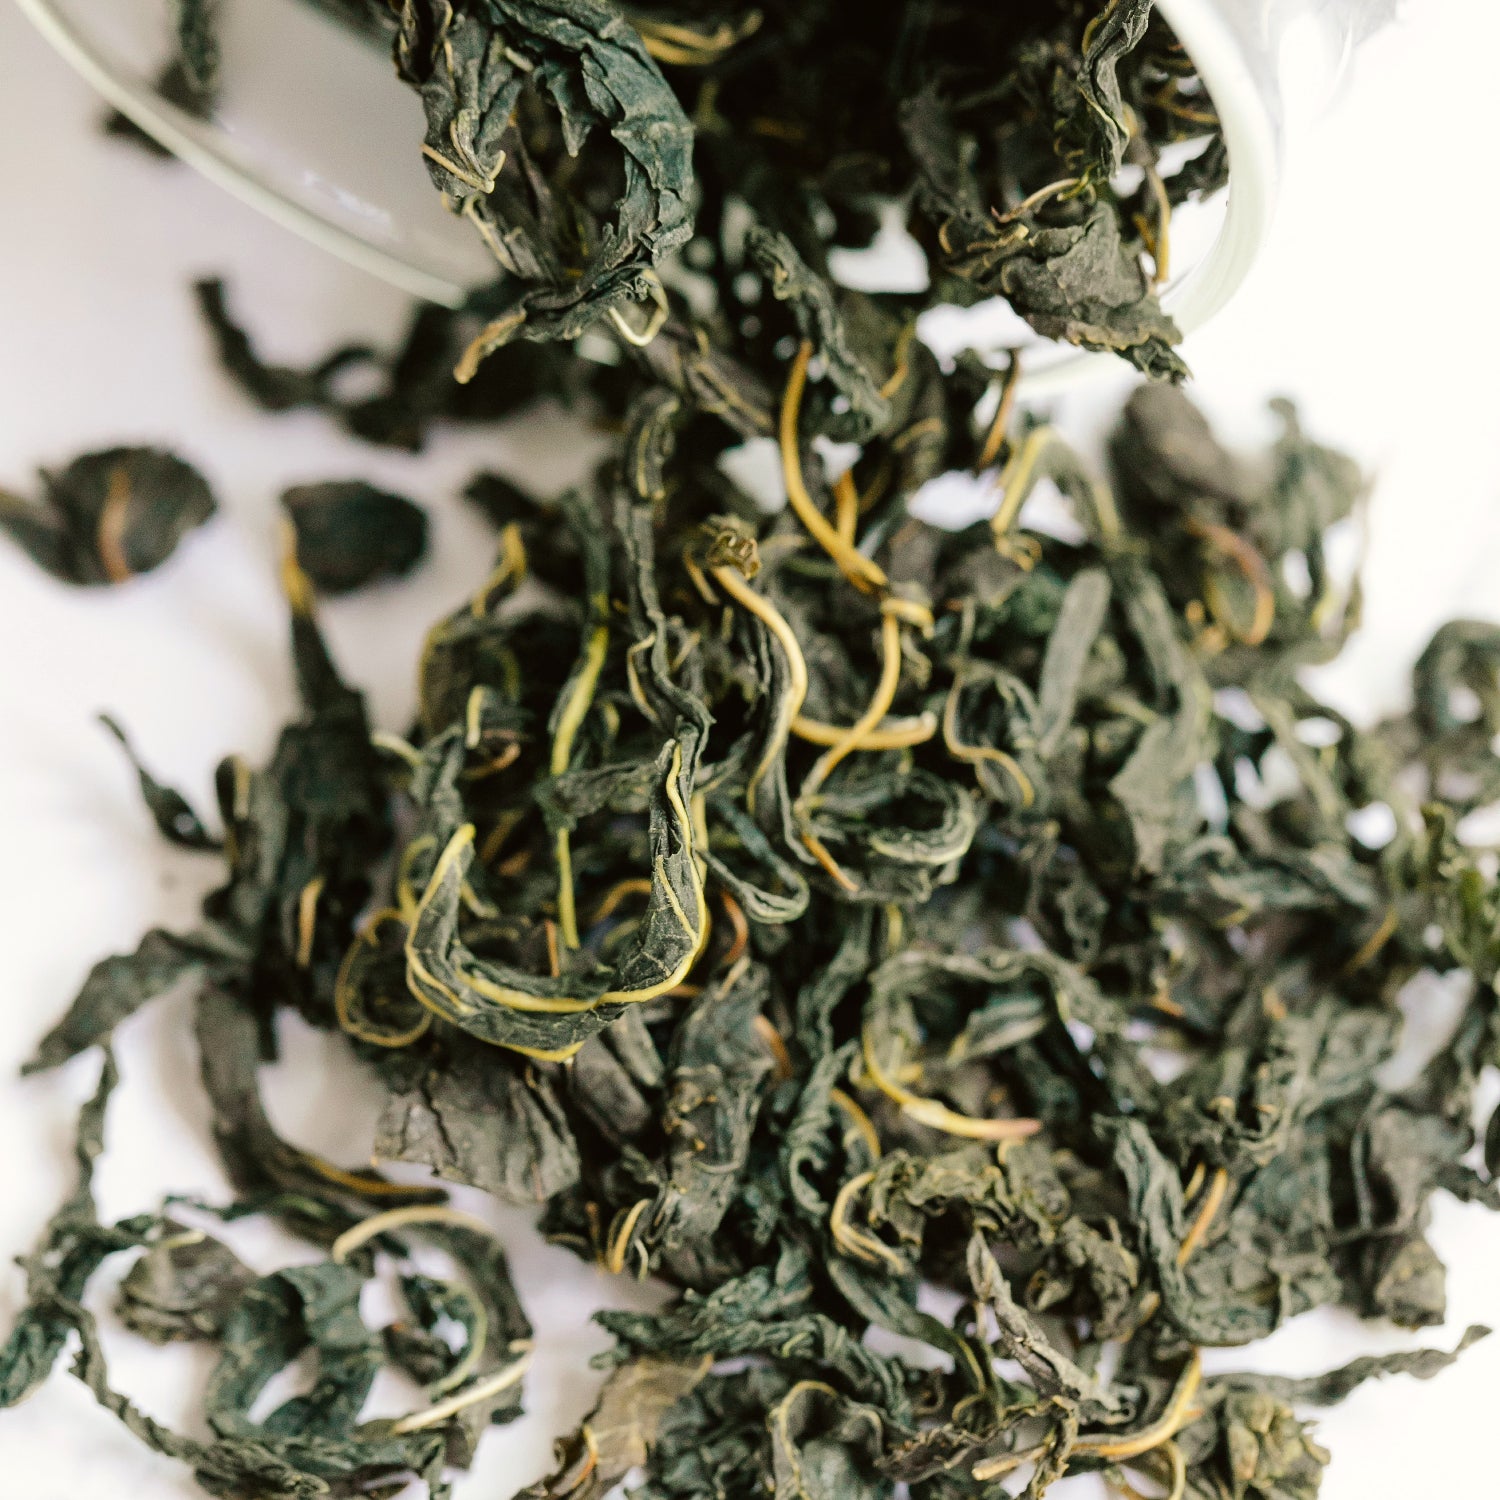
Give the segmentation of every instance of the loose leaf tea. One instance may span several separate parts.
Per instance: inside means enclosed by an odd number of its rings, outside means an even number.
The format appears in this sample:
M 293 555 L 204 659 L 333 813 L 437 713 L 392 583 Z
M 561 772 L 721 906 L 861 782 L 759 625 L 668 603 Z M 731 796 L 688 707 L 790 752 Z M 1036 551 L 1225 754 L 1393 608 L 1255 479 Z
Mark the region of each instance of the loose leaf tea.
M 142 796 L 161 836 L 184 848 L 203 850 L 221 848 L 221 841 L 209 832 L 184 796 L 176 790 L 159 782 L 139 759 L 126 733 L 116 721 L 107 715 L 100 715 L 100 723 L 116 739 L 137 775 Z
M 548 395 L 568 402 L 582 392 L 585 382 L 577 361 L 559 346 L 524 342 L 510 345 L 492 355 L 468 384 L 457 384 L 452 370 L 484 324 L 477 308 L 455 314 L 437 306 L 421 305 L 414 312 L 401 344 L 389 355 L 361 343 L 343 346 L 306 369 L 265 362 L 247 331 L 233 318 L 222 281 L 205 279 L 194 286 L 199 307 L 225 371 L 258 406 L 273 413 L 306 407 L 326 412 L 350 432 L 370 442 L 414 451 L 422 447 L 431 424 L 440 419 L 458 422 L 493 421 Z M 350 393 L 345 382 L 374 382 L 373 391 L 360 384 Z
M 81 455 L 60 471 L 40 471 L 41 497 L 35 503 L 0 489 L 0 529 L 14 539 L 37 563 L 62 581 L 84 585 L 118 584 L 158 567 L 170 557 L 184 537 L 215 514 L 216 504 L 208 482 L 193 466 L 170 452 L 154 448 L 115 448 Z
M 786 301 L 833 382 L 823 399 L 849 406 L 831 428 L 858 441 L 893 400 L 924 438 L 911 464 L 934 463 L 933 441 L 912 403 L 937 398 L 921 371 L 902 383 L 915 317 L 929 306 L 1003 298 L 1041 337 L 1119 354 L 1150 375 L 1180 379 L 1179 332 L 1157 297 L 1169 273 L 1172 211 L 1225 186 L 1228 162 L 1216 111 L 1189 59 L 1147 0 L 1053 0 L 993 7 L 872 0 L 854 26 L 837 3 L 724 4 L 691 21 L 675 6 L 587 0 L 315 0 L 347 21 L 357 11 L 392 48 L 398 75 L 421 96 L 428 128 L 421 156 L 446 205 L 471 224 L 495 258 L 497 277 L 458 310 L 423 308 L 394 361 L 360 345 L 337 349 L 305 371 L 263 364 L 212 281 L 198 291 L 226 368 L 263 407 L 321 406 L 366 439 L 415 448 L 434 419 L 492 420 L 542 396 L 591 392 L 616 414 L 631 392 L 617 371 L 525 343 L 607 331 L 624 356 L 701 408 L 718 410 L 746 437 L 772 431 L 771 395 L 762 384 L 787 324 L 768 304 Z M 898 230 L 926 264 L 925 290 L 856 295 L 837 284 L 838 255 L 870 248 L 880 228 Z M 379 396 L 341 394 L 354 368 L 386 386 Z
M 408 499 L 355 479 L 297 486 L 283 492 L 280 502 L 294 529 L 297 563 L 319 591 L 333 595 L 348 593 L 379 580 L 404 576 L 417 566 L 427 548 L 427 515 Z
M 337 1493 L 466 1464 L 484 1427 L 518 1412 L 530 1332 L 494 1240 L 427 1190 L 323 1159 L 275 1132 L 256 1087 L 282 1006 L 344 1033 L 388 1095 L 374 1152 L 539 1208 L 546 1234 L 613 1273 L 658 1277 L 680 1293 L 660 1314 L 602 1314 L 617 1346 L 601 1401 L 533 1495 L 584 1497 L 640 1469 L 639 1495 L 982 1495 L 1027 1463 L 1030 1495 L 1084 1470 L 1195 1496 L 1313 1497 L 1327 1459 L 1298 1414 L 1382 1373 L 1438 1374 L 1451 1356 L 1432 1351 L 1362 1360 L 1312 1381 L 1202 1374 L 1200 1349 L 1251 1343 L 1307 1308 L 1337 1305 L 1418 1328 L 1444 1318 L 1443 1270 L 1424 1234 L 1433 1190 L 1500 1204 L 1488 1167 L 1469 1166 L 1478 1075 L 1495 1064 L 1492 981 L 1500 966 L 1489 882 L 1453 827 L 1473 797 L 1444 790 L 1500 728 L 1493 627 L 1446 625 L 1417 665 L 1414 709 L 1360 732 L 1300 684 L 1297 667 L 1333 658 L 1358 621 L 1358 586 L 1327 566 L 1325 538 L 1361 504 L 1362 475 L 1295 424 L 1255 460 L 1230 454 L 1171 386 L 1144 387 L 1124 410 L 1107 485 L 1051 429 L 1016 420 L 1003 438 L 994 518 L 956 533 L 858 503 L 901 435 L 894 409 L 820 506 L 808 490 L 820 462 L 799 433 L 807 345 L 791 363 L 779 418 L 792 506 L 767 517 L 696 456 L 721 419 L 646 386 L 594 482 L 547 506 L 494 475 L 471 487 L 501 532 L 493 576 L 428 636 L 411 733 L 376 737 L 321 643 L 310 581 L 291 555 L 283 566 L 304 710 L 263 772 L 229 760 L 218 775 L 226 876 L 193 932 L 149 934 L 135 954 L 101 962 L 33 1066 L 96 1047 L 152 996 L 189 982 L 216 1139 L 238 1198 L 218 1214 L 267 1213 L 329 1251 L 328 1261 L 261 1275 L 169 1210 L 100 1226 L 80 1192 L 49 1232 L 0 1387 L 19 1400 L 76 1334 L 76 1371 L 145 1441 L 191 1465 L 210 1493 Z M 222 1350 L 205 1395 L 212 1445 L 160 1429 L 111 1388 L 80 1296 L 96 1267 L 129 1252 L 121 1315 L 148 1338 L 215 1341 Z M 1397 994 L 1418 973 L 1456 968 L 1476 979 L 1455 1033 L 1407 1087 L 1379 1082 L 1401 1033 Z M 396 1420 L 359 1420 L 374 1373 L 388 1363 L 425 1385 L 430 1405 Z M 1078 541 L 1024 533 L 1026 492 L 1047 473 L 1074 504 Z M 269 1376 L 310 1349 L 319 1369 L 312 1390 L 254 1424 L 246 1415 Z M 392 1264 L 407 1313 L 382 1330 L 360 1319 L 358 1288 Z M 141 772 L 148 803 L 167 835 L 211 845 L 187 803 Z M 1353 834 L 1352 812 L 1386 805 L 1396 831 L 1377 849 Z M 921 1364 L 871 1345 L 874 1327 L 930 1348 Z M 450 1257 L 448 1279 L 411 1258 L 410 1235 Z M 82 1124 L 90 1162 L 102 1132 L 102 1095 Z M 917 1297 L 934 1286 L 957 1295 L 946 1318 Z M 1292 555 L 1306 557 L 1311 592 L 1285 583 Z M 1332 726 L 1331 747 L 1308 754 L 1308 725 Z M 1460 687 L 1478 694 L 1479 722 L 1454 708 Z
M 1449 623 L 1416 662 L 1412 709 L 1363 729 L 1320 700 L 1300 671 L 1333 660 L 1360 623 L 1360 585 L 1333 563 L 1366 481 L 1279 405 L 1282 433 L 1262 455 L 1231 454 L 1170 380 L 1137 390 L 1110 440 L 1108 477 L 1015 403 L 1022 354 L 938 361 L 915 331 L 927 306 L 1001 295 L 1041 335 L 1118 353 L 1154 377 L 1184 373 L 1160 302 L 1173 206 L 1222 183 L 1226 162 L 1210 99 L 1146 0 L 980 7 L 871 0 L 855 28 L 833 3 L 618 8 L 601 0 L 412 0 L 371 7 L 425 108 L 430 174 L 496 254 L 498 277 L 457 312 L 420 308 L 395 354 L 349 345 L 306 369 L 269 363 L 210 281 L 197 294 L 225 368 L 266 409 L 318 408 L 369 440 L 416 448 L 438 420 L 494 420 L 546 395 L 570 400 L 611 442 L 587 483 L 546 499 L 493 472 L 465 490 L 497 532 L 490 575 L 431 628 L 416 661 L 417 710 L 402 734 L 376 732 L 321 636 L 316 594 L 401 570 L 421 549 L 410 503 L 354 483 L 291 491 L 296 534 L 281 568 L 301 710 L 261 769 L 230 757 L 215 778 L 221 836 L 128 753 L 162 834 L 224 862 L 196 925 L 97 963 L 28 1068 L 103 1054 L 101 1086 L 78 1123 L 79 1184 L 25 1262 L 27 1302 L 0 1359 L 0 1406 L 23 1400 L 72 1346 L 74 1374 L 129 1428 L 220 1496 L 390 1495 L 414 1478 L 442 1497 L 487 1428 L 521 1411 L 532 1331 L 492 1232 L 447 1203 L 444 1181 L 536 1207 L 545 1234 L 611 1274 L 654 1278 L 673 1293 L 661 1311 L 601 1315 L 615 1342 L 601 1393 L 532 1500 L 597 1500 L 623 1479 L 638 1500 L 994 1500 L 1093 1472 L 1126 1497 L 1145 1483 L 1176 1500 L 1312 1500 L 1328 1460 L 1305 1416 L 1379 1375 L 1437 1376 L 1464 1346 L 1361 1359 L 1312 1379 L 1205 1374 L 1202 1350 L 1246 1346 L 1318 1306 L 1422 1329 L 1445 1320 L 1444 1269 L 1426 1235 L 1434 1191 L 1500 1208 L 1500 1112 L 1476 1121 L 1497 1051 L 1500 920 L 1490 854 L 1459 834 L 1465 815 L 1500 798 L 1500 627 Z M 91 1194 L 119 1025 L 179 986 L 191 990 L 204 1093 L 231 1196 L 100 1223 Z M 330 1161 L 278 1133 L 258 1086 L 285 1010 L 344 1038 L 384 1097 L 371 1165 Z M 211 1344 L 201 1439 L 162 1427 L 111 1385 L 86 1293 L 119 1256 L 119 1316 L 147 1339 Z M 1410 981 L 1455 970 L 1470 986 L 1454 1030 L 1406 1085 L 1385 1083 Z M 42 562 L 91 577 L 110 487 L 92 468 L 23 536 Z M 830 271 L 895 214 L 926 257 L 926 292 L 853 292 Z M 927 481 L 962 469 L 991 489 L 990 519 L 950 531 L 911 514 Z M 282 1268 L 246 1265 L 216 1232 L 245 1215 L 266 1215 L 322 1253 Z M 733 451 L 752 438 L 775 447 L 786 505 L 769 510 L 736 483 Z M 1048 483 L 1074 515 L 1067 538 L 1026 530 L 1027 499 Z M 405 1416 L 363 1414 L 382 1369 L 423 1389 Z M 307 1388 L 256 1420 L 267 1385 L 296 1362 Z M 360 1309 L 375 1278 L 402 1310 L 382 1327 Z M 425 1186 L 380 1170 L 397 1160 L 431 1169 Z

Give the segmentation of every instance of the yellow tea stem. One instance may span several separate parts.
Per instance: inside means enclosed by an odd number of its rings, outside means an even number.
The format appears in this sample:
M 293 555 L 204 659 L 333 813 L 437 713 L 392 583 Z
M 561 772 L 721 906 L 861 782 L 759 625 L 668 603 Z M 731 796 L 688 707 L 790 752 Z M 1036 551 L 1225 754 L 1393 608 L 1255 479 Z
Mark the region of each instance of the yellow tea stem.
M 806 529 L 831 557 L 851 583 L 866 592 L 886 587 L 887 578 L 883 570 L 856 550 L 850 541 L 845 540 L 818 509 L 807 490 L 802 472 L 798 436 L 798 421 L 813 345 L 805 339 L 799 347 L 789 374 L 780 412 L 779 437 L 784 482 L 790 505 Z

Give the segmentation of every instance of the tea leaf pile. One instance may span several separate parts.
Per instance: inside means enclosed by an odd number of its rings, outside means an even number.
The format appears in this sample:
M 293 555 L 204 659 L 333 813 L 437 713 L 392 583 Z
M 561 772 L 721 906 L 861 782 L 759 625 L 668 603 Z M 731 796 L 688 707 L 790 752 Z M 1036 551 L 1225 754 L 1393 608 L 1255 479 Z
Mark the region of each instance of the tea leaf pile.
M 588 484 L 549 499 L 488 473 L 467 489 L 498 534 L 491 575 L 428 632 L 406 732 L 375 732 L 319 633 L 317 595 L 411 564 L 422 538 L 400 498 L 346 482 L 297 490 L 283 574 L 302 709 L 264 766 L 224 762 L 212 821 L 136 765 L 162 834 L 224 861 L 198 924 L 97 964 L 30 1067 L 102 1052 L 103 1078 L 78 1127 L 79 1183 L 25 1263 L 29 1300 L 0 1359 L 0 1405 L 23 1400 L 63 1356 L 113 1415 L 218 1496 L 392 1495 L 415 1477 L 441 1497 L 487 1427 L 522 1410 L 532 1330 L 486 1226 L 378 1167 L 403 1161 L 537 1210 L 546 1235 L 617 1275 L 658 1278 L 676 1293 L 662 1312 L 600 1315 L 616 1342 L 601 1395 L 531 1500 L 595 1500 L 628 1475 L 638 1500 L 1036 1497 L 1078 1472 L 1193 1500 L 1311 1500 L 1328 1460 L 1305 1416 L 1379 1374 L 1437 1375 L 1455 1356 L 1428 1350 L 1361 1360 L 1312 1380 L 1204 1373 L 1202 1350 L 1246 1345 L 1317 1306 L 1421 1328 L 1444 1320 L 1444 1270 L 1425 1232 L 1434 1191 L 1499 1207 L 1500 1116 L 1475 1124 L 1480 1074 L 1499 1064 L 1500 915 L 1491 853 L 1463 837 L 1463 820 L 1500 792 L 1500 627 L 1447 624 L 1415 664 L 1412 709 L 1362 729 L 1307 686 L 1359 626 L 1359 581 L 1333 562 L 1362 505 L 1365 478 L 1280 409 L 1281 436 L 1253 458 L 1229 452 L 1170 381 L 1139 388 L 1115 428 L 1106 477 L 1014 401 L 1020 359 L 939 361 L 914 333 L 925 306 L 1001 294 L 1038 330 L 1176 376 L 1175 331 L 1157 302 L 1172 206 L 1223 177 L 1209 101 L 1145 3 L 975 8 L 872 0 L 852 36 L 836 5 L 717 6 L 709 18 L 593 0 L 407 0 L 390 11 L 400 71 L 423 95 L 433 177 L 496 251 L 498 278 L 457 315 L 422 309 L 395 358 L 351 347 L 305 372 L 264 362 L 213 282 L 198 289 L 225 364 L 262 407 L 317 407 L 364 437 L 415 447 L 437 420 L 491 420 L 560 393 L 616 440 Z M 91 1192 L 120 1024 L 177 984 L 192 985 L 203 1084 L 232 1197 L 100 1223 Z M 371 1166 L 330 1161 L 277 1134 L 258 1091 L 284 1009 L 345 1038 L 385 1096 Z M 101 1266 L 130 1255 L 118 1312 L 143 1337 L 213 1343 L 202 1439 L 165 1429 L 111 1386 L 86 1292 Z M 855 293 L 829 277 L 831 251 L 869 241 L 882 198 L 905 205 L 933 275 L 926 293 Z M 1409 1084 L 1386 1085 L 1409 981 L 1458 969 L 1472 981 L 1456 1028 Z M 243 1215 L 271 1215 L 327 1257 L 262 1275 L 213 1232 Z M 956 531 L 921 520 L 908 504 L 929 479 L 959 469 L 988 477 L 992 518 Z M 768 512 L 722 460 L 748 437 L 775 444 L 787 505 Z M 426 1403 L 399 1419 L 361 1417 L 383 1366 L 416 1380 Z M 361 1286 L 393 1275 L 404 1312 L 382 1329 L 360 1316 Z M 308 1356 L 312 1387 L 253 1420 L 270 1378 Z M 1028 529 L 1029 499 L 1060 491 L 1073 525 Z M 1161 176 L 1165 145 L 1198 134 L 1201 154 Z M 90 557 L 97 503 L 81 535 L 38 559 Z M 386 383 L 354 400 L 337 377 L 358 364 Z M 610 359 L 559 343 L 587 329 Z

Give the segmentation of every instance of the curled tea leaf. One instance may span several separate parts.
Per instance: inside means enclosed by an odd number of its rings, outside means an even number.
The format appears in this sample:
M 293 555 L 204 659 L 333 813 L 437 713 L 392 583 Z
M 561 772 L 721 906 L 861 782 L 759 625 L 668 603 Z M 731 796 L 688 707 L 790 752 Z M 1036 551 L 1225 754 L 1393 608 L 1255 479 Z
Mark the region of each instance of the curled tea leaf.
M 425 513 L 406 498 L 354 479 L 297 486 L 282 493 L 281 502 L 294 527 L 297 562 L 320 591 L 335 595 L 351 592 L 383 579 L 401 577 L 415 569 L 426 550 L 428 525 Z
M 38 564 L 63 581 L 83 585 L 118 584 L 162 566 L 188 534 L 213 516 L 217 505 L 206 479 L 188 462 L 162 449 L 118 447 L 82 455 L 60 471 L 41 471 L 42 497 L 36 504 L 0 491 L 0 525 Z

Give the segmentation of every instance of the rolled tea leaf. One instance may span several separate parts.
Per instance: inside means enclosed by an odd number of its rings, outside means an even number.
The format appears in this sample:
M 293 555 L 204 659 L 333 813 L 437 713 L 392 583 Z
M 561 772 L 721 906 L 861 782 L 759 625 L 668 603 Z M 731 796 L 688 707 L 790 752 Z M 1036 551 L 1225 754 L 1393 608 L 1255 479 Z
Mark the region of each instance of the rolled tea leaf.
M 332 595 L 349 593 L 381 580 L 403 577 L 417 566 L 426 551 L 428 527 L 426 513 L 408 499 L 356 479 L 295 486 L 283 492 L 280 501 L 294 528 L 297 563 L 321 592 Z
M 186 535 L 212 517 L 217 506 L 207 481 L 190 463 L 163 449 L 120 447 L 81 455 L 61 471 L 41 471 L 42 494 L 34 504 L 0 491 L 0 530 L 9 534 L 43 568 L 65 582 L 83 585 L 118 584 L 162 566 Z

